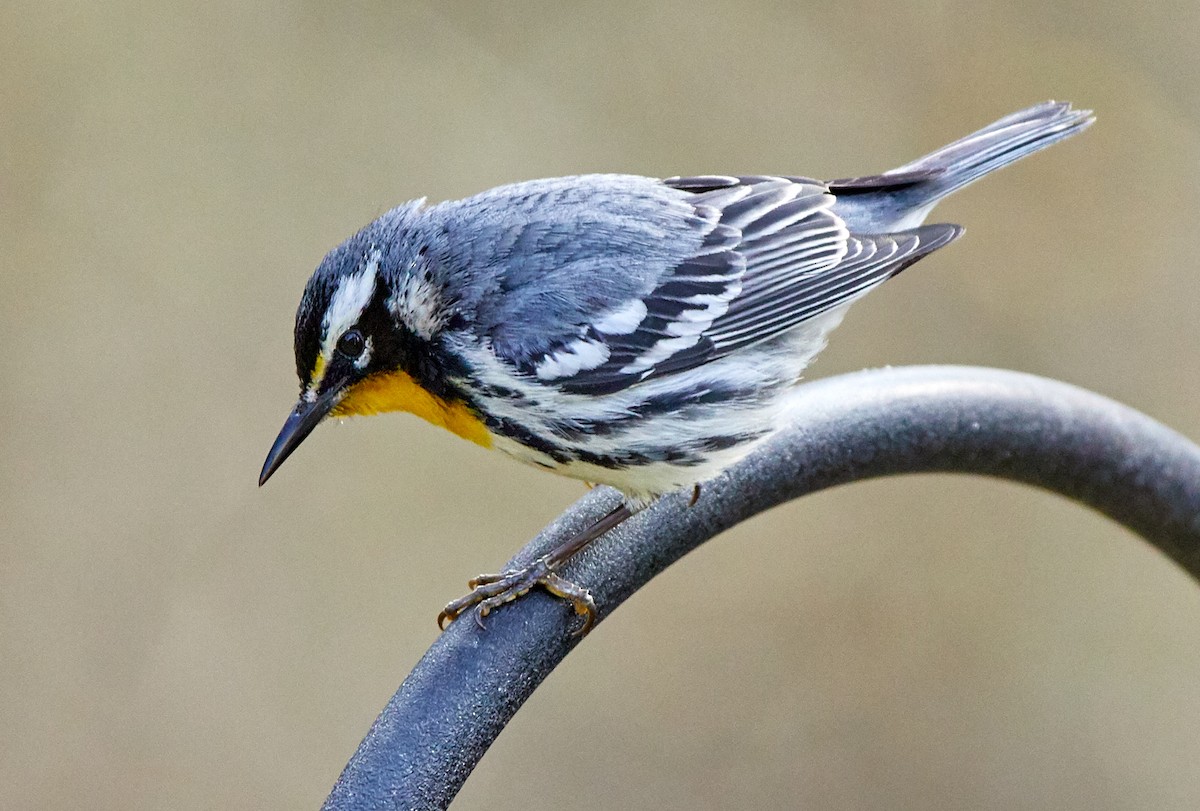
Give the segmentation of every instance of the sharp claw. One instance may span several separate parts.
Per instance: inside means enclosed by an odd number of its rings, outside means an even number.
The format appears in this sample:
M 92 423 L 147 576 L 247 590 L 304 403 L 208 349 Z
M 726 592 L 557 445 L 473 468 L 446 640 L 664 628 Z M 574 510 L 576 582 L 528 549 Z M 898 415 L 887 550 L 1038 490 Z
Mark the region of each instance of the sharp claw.
M 446 619 L 452 622 L 469 608 L 476 607 L 476 622 L 482 628 L 484 618 L 490 611 L 518 598 L 539 585 L 552 594 L 569 601 L 577 615 L 584 618 L 583 625 L 572 634 L 579 637 L 590 631 L 597 618 L 597 607 L 587 590 L 558 576 L 553 570 L 592 542 L 631 516 L 636 511 L 625 503 L 621 503 L 588 527 L 572 536 L 525 568 L 494 575 L 481 575 L 468 582 L 472 592 L 447 605 L 438 618 L 439 626 L 444 630 Z M 698 498 L 699 488 L 695 488 L 693 496 Z
M 582 636 L 589 632 L 594 623 L 597 613 L 595 603 L 588 590 L 566 580 L 550 571 L 540 583 L 546 590 L 555 595 L 570 602 L 576 614 L 585 619 L 581 627 L 572 632 L 572 636 Z
M 547 561 L 544 557 L 525 569 L 492 575 L 481 575 L 469 582 L 472 592 L 448 604 L 438 616 L 439 629 L 443 630 L 471 607 L 475 607 L 474 616 L 476 623 L 481 629 L 485 628 L 484 618 L 493 610 L 522 596 L 536 586 L 540 586 L 553 595 L 569 601 L 576 615 L 583 617 L 584 621 L 581 627 L 572 632 L 573 637 L 583 636 L 593 627 L 597 612 L 594 602 L 587 590 L 560 577 L 551 570 Z
M 577 629 L 571 632 L 571 636 L 575 638 L 581 638 L 589 633 L 594 622 L 592 617 L 589 613 L 586 617 L 582 625 Z
M 573 606 L 576 614 L 583 617 L 584 621 L 580 627 L 571 632 L 572 637 L 580 638 L 586 635 L 590 631 L 594 624 L 596 618 L 597 610 L 594 603 L 589 594 L 585 592 L 586 598 L 578 602 L 572 601 Z

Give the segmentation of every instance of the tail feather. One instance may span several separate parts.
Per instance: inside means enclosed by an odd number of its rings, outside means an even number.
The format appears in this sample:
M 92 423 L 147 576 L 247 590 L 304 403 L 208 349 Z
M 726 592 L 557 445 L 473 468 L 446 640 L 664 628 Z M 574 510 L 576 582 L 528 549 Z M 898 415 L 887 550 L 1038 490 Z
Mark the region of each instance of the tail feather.
M 1067 103 L 1049 101 L 1007 116 L 978 131 L 921 158 L 879 175 L 831 181 L 827 185 L 839 199 L 835 209 L 853 230 L 868 233 L 913 228 L 920 225 L 939 200 L 989 173 L 1080 132 L 1095 121 L 1091 110 L 1075 110 Z
M 1091 110 L 1074 110 L 1069 103 L 1049 101 L 1007 116 L 980 130 L 915 161 L 887 172 L 882 176 L 925 174 L 928 192 L 933 200 L 939 199 L 993 171 L 1078 133 L 1093 123 L 1094 117 Z

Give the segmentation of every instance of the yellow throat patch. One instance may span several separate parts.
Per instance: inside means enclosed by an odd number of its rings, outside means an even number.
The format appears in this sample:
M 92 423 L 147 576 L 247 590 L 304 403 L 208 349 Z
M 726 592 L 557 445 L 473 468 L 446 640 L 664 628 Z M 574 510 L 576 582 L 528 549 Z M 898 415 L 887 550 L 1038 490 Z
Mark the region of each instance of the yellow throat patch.
M 492 447 L 492 437 L 482 422 L 463 402 L 451 403 L 428 392 L 404 371 L 374 373 L 351 386 L 341 401 L 329 413 L 338 417 L 375 414 L 394 411 L 407 411 L 433 424 L 444 428 L 461 437 L 484 447 Z

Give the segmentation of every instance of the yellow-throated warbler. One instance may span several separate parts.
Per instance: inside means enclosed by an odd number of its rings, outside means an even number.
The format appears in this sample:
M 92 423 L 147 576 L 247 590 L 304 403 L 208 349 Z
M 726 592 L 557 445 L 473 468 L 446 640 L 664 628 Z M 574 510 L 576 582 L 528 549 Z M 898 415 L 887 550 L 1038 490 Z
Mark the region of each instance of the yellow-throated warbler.
M 1082 130 L 1092 122 L 1092 113 L 1050 101 L 1016 113 L 914 162 L 883 174 L 828 182 L 789 176 L 707 176 L 658 179 L 624 175 L 589 175 L 518 183 L 431 207 L 418 200 L 388 212 L 328 254 L 306 285 L 295 323 L 295 352 L 301 395 L 264 463 L 261 485 L 323 418 L 406 410 L 479 444 L 568 477 L 611 485 L 626 496 L 622 505 L 527 569 L 472 580 L 472 593 L 446 607 L 438 624 L 478 605 L 477 617 L 539 585 L 572 602 L 588 630 L 596 612 L 587 591 L 559 577 L 554 569 L 576 551 L 665 492 L 698 485 L 741 458 L 781 425 L 789 393 L 852 301 L 963 233 L 957 224 L 921 224 L 938 200 L 984 175 Z

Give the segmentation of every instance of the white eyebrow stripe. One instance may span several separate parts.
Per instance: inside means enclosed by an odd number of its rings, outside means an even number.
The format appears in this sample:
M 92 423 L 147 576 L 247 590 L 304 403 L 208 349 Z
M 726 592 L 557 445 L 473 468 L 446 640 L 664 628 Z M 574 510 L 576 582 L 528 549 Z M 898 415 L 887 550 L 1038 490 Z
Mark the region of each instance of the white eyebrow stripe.
M 362 270 L 342 278 L 332 298 L 323 320 L 323 334 L 322 351 L 328 361 L 331 356 L 333 347 L 340 336 L 357 322 L 374 296 L 381 257 L 381 253 L 377 248 L 368 256 L 366 264 Z

